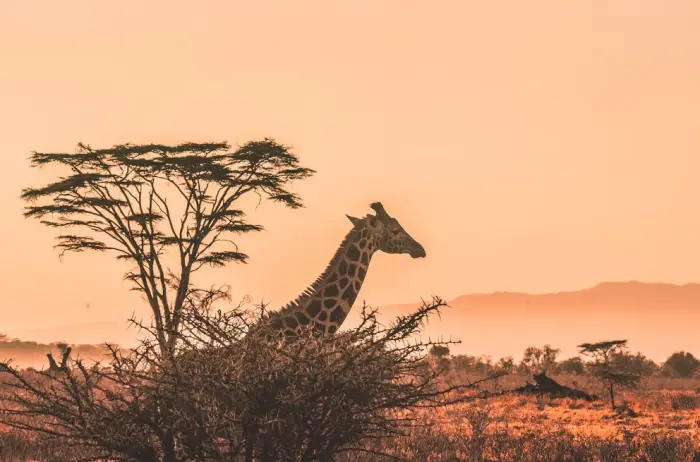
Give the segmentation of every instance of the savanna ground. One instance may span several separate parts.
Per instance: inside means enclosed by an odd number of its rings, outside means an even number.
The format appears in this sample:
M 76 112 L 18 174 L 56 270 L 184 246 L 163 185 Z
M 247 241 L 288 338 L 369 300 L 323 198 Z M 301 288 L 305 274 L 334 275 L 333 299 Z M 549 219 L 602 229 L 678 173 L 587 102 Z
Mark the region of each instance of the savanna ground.
M 460 460 L 533 461 L 638 461 L 700 461 L 700 379 L 650 378 L 641 389 L 620 393 L 631 412 L 612 412 L 604 400 L 591 403 L 579 400 L 508 394 L 425 412 L 423 422 L 431 426 L 416 426 L 411 435 L 379 444 L 397 456 L 411 460 L 455 461 Z M 570 376 L 554 377 L 562 384 L 596 392 L 595 385 L 587 384 L 585 378 Z M 502 378 L 491 390 L 510 389 L 523 385 L 525 381 L 522 376 L 513 375 Z M 375 460 L 371 457 L 351 455 L 344 460 Z
M 509 394 L 426 412 L 424 422 L 434 424 L 428 427 L 416 427 L 412 435 L 391 443 L 394 455 L 411 460 L 435 460 L 446 461 L 469 460 L 525 461 L 700 461 L 700 379 L 654 378 L 647 380 L 640 389 L 619 393 L 624 402 L 621 412 L 612 412 L 605 400 L 590 402 L 565 398 L 559 399 L 547 397 Z M 554 376 L 559 383 L 600 394 L 598 389 L 584 377 L 568 376 Z M 524 377 L 513 375 L 501 378 L 495 389 L 511 389 L 525 384 Z M 356 460 L 373 460 L 359 458 L 351 457 Z
M 700 461 L 700 379 L 650 377 L 637 390 L 620 390 L 618 401 L 623 403 L 616 412 L 611 411 L 608 403 L 603 399 L 592 402 L 581 400 L 540 396 L 505 394 L 458 404 L 447 408 L 423 410 L 409 435 L 367 443 L 367 448 L 389 453 L 404 460 L 435 461 Z M 81 448 L 74 445 L 60 446 L 55 443 L 43 443 L 18 430 L 3 429 L 0 445 L 0 461 L 58 461 L 79 460 Z M 587 376 L 563 375 L 552 377 L 562 384 L 601 395 L 600 391 Z M 483 389 L 493 392 L 513 389 L 525 383 L 525 376 L 513 374 L 488 383 Z M 382 456 L 359 453 L 344 453 L 337 460 L 355 462 L 390 459 Z M 479 379 L 484 376 L 450 373 L 445 378 L 450 381 Z
M 232 151 L 228 143 L 185 143 L 173 146 L 124 144 L 100 150 L 81 143 L 74 153 L 34 153 L 31 158 L 33 168 L 50 164 L 67 169 L 69 175 L 44 186 L 24 188 L 22 198 L 28 202 L 24 215 L 53 228 L 71 227 L 81 234 L 60 234 L 56 246 L 61 252 L 105 251 L 134 265 L 123 277 L 146 296 L 153 316 L 152 344 L 142 344 L 148 366 L 166 365 L 144 383 L 138 380 L 137 367 L 124 372 L 129 360 L 116 362 L 122 386 L 147 389 L 156 406 L 140 407 L 141 401 L 128 401 L 128 387 L 116 393 L 92 386 L 103 375 L 83 373 L 85 384 L 73 378 L 79 374 L 63 361 L 51 371 L 67 375 L 36 393 L 34 379 L 26 380 L 25 371 L 12 370 L 11 377 L 21 383 L 20 399 L 10 400 L 7 383 L 0 387 L 0 403 L 11 409 L 5 415 L 16 416 L 12 403 L 25 404 L 13 428 L 0 429 L 0 461 L 72 461 L 96 459 L 86 452 L 87 442 L 98 440 L 103 454 L 122 453 L 124 461 L 135 442 L 158 437 L 164 449 L 147 459 L 133 455 L 129 460 L 173 460 L 177 439 L 184 433 L 193 448 L 200 432 L 208 439 L 194 449 L 213 449 L 229 427 L 235 439 L 242 430 L 248 457 L 283 453 L 287 444 L 302 442 L 307 460 L 330 460 L 348 443 L 364 442 L 366 451 L 336 455 L 335 460 L 357 462 L 390 458 L 423 461 L 700 461 L 700 386 L 699 381 L 652 377 L 633 390 L 617 393 L 617 412 L 604 401 L 592 402 L 501 393 L 523 384 L 525 375 L 508 375 L 491 384 L 488 400 L 468 386 L 460 388 L 476 395 L 456 405 L 434 408 L 420 406 L 446 398 L 434 381 L 468 382 L 478 378 L 431 370 L 418 353 L 430 344 L 406 345 L 402 342 L 417 333 L 429 313 L 444 305 L 439 298 L 384 330 L 372 322 L 350 336 L 301 336 L 301 342 L 284 342 L 272 350 L 262 336 L 241 336 L 248 324 L 235 313 L 210 315 L 201 310 L 229 293 L 221 288 L 203 289 L 193 285 L 193 274 L 203 266 L 221 267 L 249 259 L 232 240 L 236 235 L 265 229 L 249 221 L 235 202 L 249 192 L 294 210 L 304 204 L 289 185 L 314 174 L 286 147 L 269 138 L 249 142 Z M 635 369 L 661 373 L 643 357 L 621 354 L 626 339 L 579 345 L 590 362 L 567 360 L 566 367 L 590 372 L 605 380 L 637 384 Z M 378 242 L 396 242 L 396 221 L 376 202 L 372 219 Z M 528 348 L 521 364 L 531 371 L 540 368 L 554 372 L 558 350 Z M 700 360 L 680 351 L 669 358 L 664 369 L 698 377 Z M 197 350 L 203 339 L 212 340 L 207 345 L 226 356 L 207 362 L 185 353 L 172 362 L 182 342 Z M 18 428 L 32 423 L 41 427 L 39 433 L 69 427 L 69 439 L 41 440 Z M 562 384 L 603 395 L 585 375 L 554 377 Z M 406 435 L 367 441 L 366 436 L 392 434 L 400 429 L 401 412 L 418 414 Z M 431 361 L 448 359 L 449 347 L 433 344 Z M 208 433 L 195 424 L 202 415 L 220 426 Z M 509 371 L 518 370 L 511 359 L 487 366 Z M 132 416 L 161 426 L 151 433 L 145 425 L 134 426 Z M 195 412 L 180 412 L 179 399 L 188 399 Z M 53 388 L 54 383 L 78 383 L 74 388 Z M 477 363 L 454 357 L 454 366 Z M 395 254 L 398 245 L 379 249 Z M 77 387 L 90 393 L 71 393 Z M 404 242 L 414 242 L 404 231 Z M 259 432 L 262 421 L 267 433 Z

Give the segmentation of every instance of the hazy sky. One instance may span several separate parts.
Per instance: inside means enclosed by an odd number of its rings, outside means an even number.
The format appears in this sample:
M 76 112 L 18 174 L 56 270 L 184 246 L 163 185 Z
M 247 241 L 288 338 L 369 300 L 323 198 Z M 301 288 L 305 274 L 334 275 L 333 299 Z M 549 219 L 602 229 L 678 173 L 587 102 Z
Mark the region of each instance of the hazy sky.
M 250 215 L 268 230 L 241 242 L 251 264 L 214 271 L 206 282 L 230 282 L 235 292 L 281 305 L 301 292 L 324 268 L 350 225 L 344 214 L 365 215 L 370 202 L 379 200 L 427 250 L 428 258 L 414 261 L 406 255 L 377 255 L 359 298 L 375 304 L 412 302 L 435 293 L 449 299 L 463 293 L 502 290 L 539 292 L 578 289 L 611 279 L 686 283 L 700 279 L 700 5 L 698 1 L 571 2 L 383 1 L 241 1 L 171 2 L 45 1 L 1 2 L 0 12 L 0 152 L 5 163 L 0 170 L 0 240 L 3 244 L 0 315 L 2 328 L 123 320 L 141 303 L 121 279 L 124 268 L 108 255 L 69 255 L 61 263 L 52 247 L 54 232 L 22 217 L 21 188 L 52 179 L 27 167 L 30 151 L 72 151 L 79 140 L 100 148 L 122 143 L 227 140 L 234 144 L 268 136 L 293 146 L 303 164 L 319 172 L 296 187 L 308 207 L 296 212 L 268 203 Z

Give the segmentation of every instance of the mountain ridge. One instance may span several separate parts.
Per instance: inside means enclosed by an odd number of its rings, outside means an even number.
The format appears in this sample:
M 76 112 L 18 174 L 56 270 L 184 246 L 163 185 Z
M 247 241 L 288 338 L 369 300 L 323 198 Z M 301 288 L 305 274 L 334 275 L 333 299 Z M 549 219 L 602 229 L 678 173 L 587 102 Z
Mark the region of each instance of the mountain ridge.
M 462 339 L 462 344 L 451 347 L 452 353 L 483 354 L 495 357 L 512 356 L 519 358 L 526 347 L 548 343 L 562 350 L 562 358 L 578 354 L 577 344 L 615 338 L 628 339 L 630 348 L 641 352 L 656 361 L 662 361 L 675 351 L 688 351 L 700 356 L 700 340 L 695 326 L 700 325 L 700 283 L 681 284 L 628 281 L 601 282 L 581 290 L 536 294 L 506 291 L 461 295 L 447 302 L 448 306 L 440 311 L 440 318 L 435 317 L 425 328 L 423 336 L 433 338 L 439 337 Z M 416 309 L 420 303 L 378 306 L 380 319 L 385 322 Z M 360 314 L 350 313 L 356 320 Z
M 585 304 L 604 303 L 628 303 L 633 302 L 638 304 L 653 305 L 659 302 L 696 303 L 700 308 L 700 284 L 696 283 L 677 284 L 667 283 L 641 282 L 634 281 L 620 281 L 602 282 L 588 288 L 570 291 L 539 293 L 501 291 L 489 293 L 474 293 L 457 296 L 452 302 L 459 303 L 509 302 L 526 301 L 542 303 Z

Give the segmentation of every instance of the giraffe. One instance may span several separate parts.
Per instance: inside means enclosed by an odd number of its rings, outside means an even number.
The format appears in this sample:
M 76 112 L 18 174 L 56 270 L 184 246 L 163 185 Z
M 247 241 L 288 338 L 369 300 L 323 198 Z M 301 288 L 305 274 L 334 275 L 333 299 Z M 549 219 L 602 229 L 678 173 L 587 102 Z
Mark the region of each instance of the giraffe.
M 375 215 L 367 214 L 363 219 L 347 215 L 353 226 L 342 242 L 325 270 L 301 295 L 278 311 L 271 313 L 270 328 L 288 337 L 293 337 L 299 334 L 302 328 L 310 324 L 322 334 L 333 334 L 338 330 L 346 318 L 357 297 L 367 273 L 373 254 L 378 251 L 393 254 L 408 254 L 413 258 L 424 258 L 426 253 L 423 247 L 403 229 L 399 222 L 388 214 L 380 202 L 374 202 L 369 206 L 375 211 Z
M 370 206 L 376 214 L 367 214 L 363 219 L 347 215 L 352 224 L 352 229 L 348 232 L 323 273 L 294 300 L 285 305 L 281 310 L 269 313 L 270 318 L 265 323 L 255 325 L 250 333 L 255 338 L 261 334 L 268 339 L 280 336 L 282 340 L 297 337 L 305 326 L 311 325 L 322 335 L 334 334 L 345 320 L 357 297 L 367 273 L 372 256 L 378 251 L 393 254 L 407 254 L 414 258 L 424 258 L 426 253 L 423 247 L 405 231 L 399 222 L 388 214 L 380 202 L 374 202 Z M 209 364 L 216 368 L 219 361 L 201 361 L 197 358 L 204 350 L 192 350 L 184 354 L 192 359 L 184 364 Z M 193 410 L 177 402 L 177 411 L 192 415 Z M 258 435 L 254 433 L 247 436 L 254 442 Z M 215 347 L 212 352 L 228 353 Z M 254 443 L 248 447 L 251 452 L 254 447 Z M 211 353 L 213 349 L 206 349 L 207 353 Z

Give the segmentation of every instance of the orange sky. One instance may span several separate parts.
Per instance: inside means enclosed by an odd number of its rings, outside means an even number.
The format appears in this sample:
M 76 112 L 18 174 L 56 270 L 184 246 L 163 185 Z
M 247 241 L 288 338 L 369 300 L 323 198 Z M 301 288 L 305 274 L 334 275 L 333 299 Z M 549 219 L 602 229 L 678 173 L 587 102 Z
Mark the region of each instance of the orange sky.
M 3 2 L 0 10 L 0 148 L 5 164 L 0 171 L 0 240 L 3 244 L 0 315 L 2 328 L 125 320 L 140 302 L 121 279 L 123 267 L 107 255 L 68 255 L 61 264 L 52 246 L 54 232 L 22 217 L 21 188 L 51 180 L 27 167 L 30 151 L 71 151 L 79 140 L 100 148 L 122 143 L 228 140 L 233 144 L 267 136 L 294 147 L 303 164 L 319 172 L 296 188 L 308 207 L 296 212 L 268 203 L 251 215 L 269 230 L 241 241 L 251 264 L 211 272 L 209 282 L 230 282 L 235 292 L 269 300 L 275 308 L 294 297 L 321 272 L 350 225 L 344 214 L 365 215 L 369 203 L 378 199 L 427 250 L 428 258 L 414 261 L 406 255 L 378 255 L 359 298 L 375 304 L 412 302 L 435 293 L 449 299 L 463 293 L 502 290 L 541 292 L 584 288 L 604 280 L 639 280 L 684 283 L 700 279 L 700 39 L 700 1 L 573 2 L 379 1 L 338 2 L 298 1 Z

